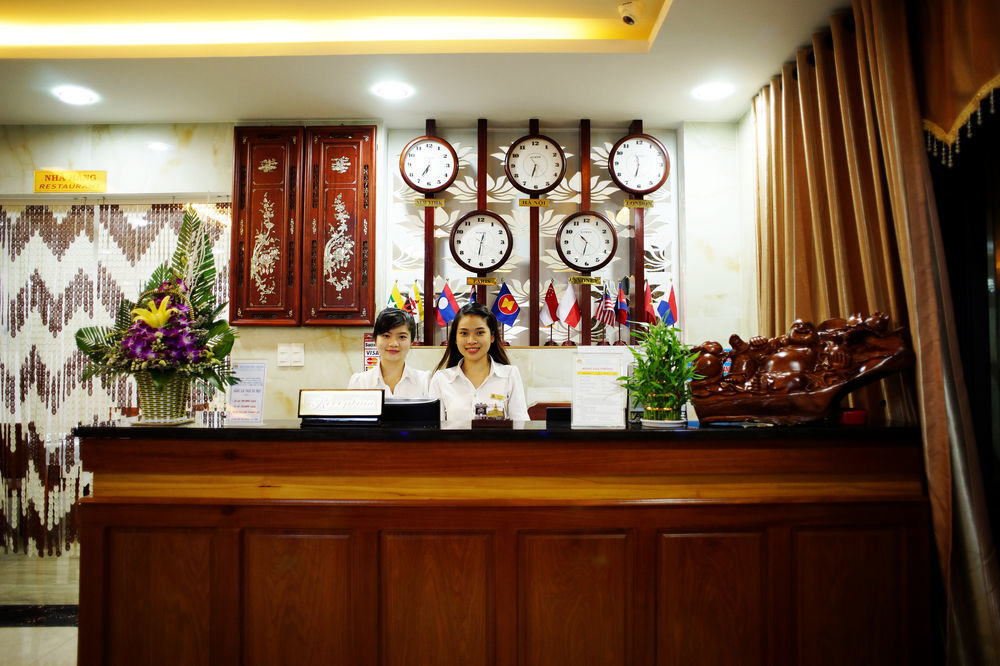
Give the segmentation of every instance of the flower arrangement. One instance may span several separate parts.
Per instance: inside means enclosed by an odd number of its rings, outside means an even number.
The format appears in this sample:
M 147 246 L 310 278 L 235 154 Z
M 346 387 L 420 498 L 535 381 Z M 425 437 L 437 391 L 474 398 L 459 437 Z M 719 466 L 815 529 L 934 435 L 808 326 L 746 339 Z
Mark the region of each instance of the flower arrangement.
M 217 275 L 209 237 L 198 215 L 189 208 L 184 214 L 176 249 L 169 264 L 164 263 L 155 270 L 136 302 L 123 299 L 113 327 L 97 326 L 81 328 L 75 335 L 77 346 L 90 361 L 81 378 L 85 380 L 97 376 L 147 375 L 158 393 L 176 379 L 201 380 L 221 390 L 238 381 L 226 360 L 238 334 L 225 319 L 217 319 L 227 303 L 217 305 L 212 290 Z
M 690 399 L 690 381 L 701 377 L 695 373 L 694 362 L 699 354 L 681 342 L 677 329 L 661 320 L 654 324 L 640 324 L 646 329 L 635 333 L 640 342 L 640 349 L 629 348 L 635 359 L 631 375 L 618 377 L 618 381 L 634 395 L 644 408 L 644 417 L 648 420 L 676 420 L 680 418 L 681 407 Z

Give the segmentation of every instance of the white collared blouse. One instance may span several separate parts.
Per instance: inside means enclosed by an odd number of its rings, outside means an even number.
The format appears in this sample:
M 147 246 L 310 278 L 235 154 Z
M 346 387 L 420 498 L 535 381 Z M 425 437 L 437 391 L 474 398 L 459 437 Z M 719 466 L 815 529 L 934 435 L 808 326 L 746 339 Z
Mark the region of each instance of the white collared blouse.
M 428 398 L 428 388 L 431 372 L 412 368 L 409 364 L 404 364 L 403 373 L 394 391 L 390 389 L 383 379 L 380 364 L 366 371 L 353 374 L 348 382 L 348 389 L 385 389 L 385 398 Z
M 441 421 L 469 421 L 479 418 L 500 418 L 522 421 L 529 421 L 522 378 L 516 366 L 497 363 L 490 358 L 490 374 L 477 389 L 462 371 L 463 359 L 455 366 L 437 371 L 430 380 L 429 396 L 441 400 Z

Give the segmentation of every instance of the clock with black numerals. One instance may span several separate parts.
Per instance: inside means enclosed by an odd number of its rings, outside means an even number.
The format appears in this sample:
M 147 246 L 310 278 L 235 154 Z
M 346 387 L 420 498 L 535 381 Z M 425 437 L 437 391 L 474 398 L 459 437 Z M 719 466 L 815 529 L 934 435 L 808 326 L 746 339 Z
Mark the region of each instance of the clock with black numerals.
M 613 226 L 606 217 L 599 213 L 591 211 L 584 211 L 569 216 L 560 224 L 555 236 L 557 252 L 565 264 L 578 271 L 588 273 L 602 268 L 614 258 L 618 246 L 617 234 Z
M 514 187 L 533 196 L 541 195 L 557 187 L 565 173 L 566 163 L 564 151 L 556 141 L 543 135 L 527 135 L 513 142 L 507 152 L 505 166 L 505 172 Z
M 412 188 L 424 194 L 432 194 L 445 189 L 453 183 L 458 171 L 458 158 L 454 149 L 446 140 L 432 136 L 421 136 L 408 143 L 404 148 L 400 156 L 400 172 L 405 182 Z
M 626 136 L 616 143 L 609 154 L 608 168 L 612 180 L 623 190 L 636 195 L 646 194 L 654 191 L 661 187 L 668 177 L 670 165 L 669 157 L 666 149 L 660 141 L 650 135 L 641 133 Z
M 459 265 L 472 272 L 483 274 L 491 272 L 504 264 L 512 252 L 513 239 L 511 231 L 505 221 L 495 213 L 483 210 L 477 210 L 465 215 L 456 222 L 451 231 L 449 245 L 453 257 Z

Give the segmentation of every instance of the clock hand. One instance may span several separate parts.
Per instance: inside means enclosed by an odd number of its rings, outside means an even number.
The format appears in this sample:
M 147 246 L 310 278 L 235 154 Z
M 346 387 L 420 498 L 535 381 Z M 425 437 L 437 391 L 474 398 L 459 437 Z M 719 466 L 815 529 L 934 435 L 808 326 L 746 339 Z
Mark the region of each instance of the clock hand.
M 584 242 L 584 247 L 582 252 L 582 256 L 586 254 L 589 243 L 589 242 L 586 237 L 587 236 L 582 236 L 582 238 Z
M 531 176 L 534 176 L 537 170 L 537 162 L 535 162 L 532 169 Z
M 634 176 L 637 176 L 640 166 L 640 161 L 638 157 L 636 155 L 635 160 L 636 167 Z
M 421 175 L 421 176 L 425 176 L 428 172 L 431 165 L 430 162 L 428 162 L 424 170 Z
M 481 235 L 478 254 L 481 256 L 483 245 L 485 238 L 486 234 L 484 231 Z

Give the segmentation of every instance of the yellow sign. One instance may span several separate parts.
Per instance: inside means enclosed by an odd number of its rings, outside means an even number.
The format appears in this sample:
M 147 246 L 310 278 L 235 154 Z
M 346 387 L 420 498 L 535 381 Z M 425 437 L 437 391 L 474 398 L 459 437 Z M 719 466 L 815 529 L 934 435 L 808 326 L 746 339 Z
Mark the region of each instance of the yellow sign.
M 584 284 L 600 286 L 602 283 L 601 277 L 591 276 L 571 276 L 569 280 L 571 284 L 579 285 L 580 284 Z
M 414 203 L 419 207 L 421 206 L 426 207 L 442 207 L 444 204 L 444 198 L 437 199 L 433 199 L 423 198 L 421 199 L 416 199 Z
M 34 175 L 34 193 L 102 193 L 107 191 L 107 171 L 44 170 L 35 170 Z
M 548 199 L 519 199 L 519 207 L 548 207 L 550 200 Z
M 653 202 L 648 200 L 638 199 L 626 199 L 624 203 L 626 208 L 653 208 Z
M 477 285 L 496 286 L 498 283 L 497 278 L 493 277 L 467 277 L 467 285 Z

